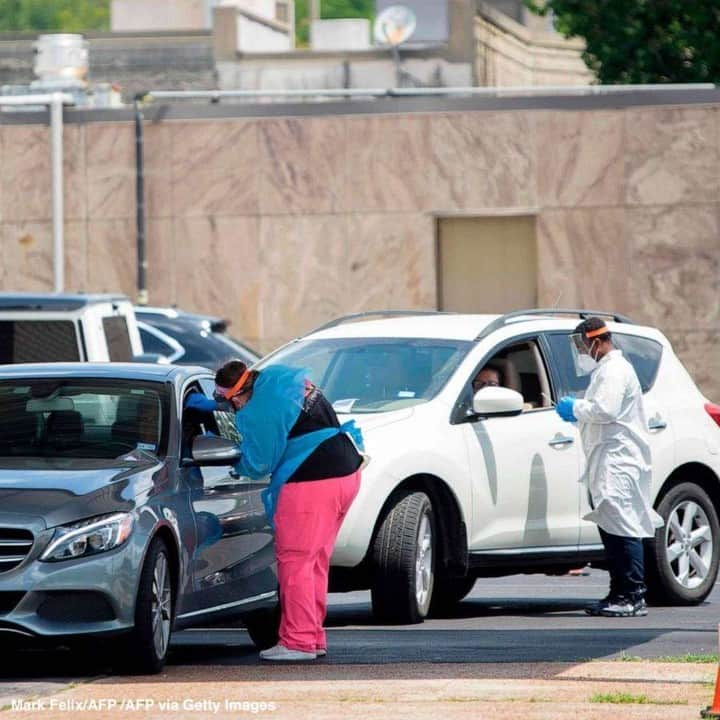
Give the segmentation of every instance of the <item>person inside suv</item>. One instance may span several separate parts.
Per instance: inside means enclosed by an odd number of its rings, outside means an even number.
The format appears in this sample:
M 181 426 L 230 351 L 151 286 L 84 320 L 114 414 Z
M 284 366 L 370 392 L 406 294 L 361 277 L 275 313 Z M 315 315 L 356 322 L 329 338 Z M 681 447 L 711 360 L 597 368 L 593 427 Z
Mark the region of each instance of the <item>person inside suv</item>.
M 476 392 L 485 387 L 498 387 L 504 385 L 501 371 L 498 367 L 488 364 L 481 369 L 472 380 L 473 391 Z
M 514 390 L 506 380 L 507 372 L 511 367 L 507 359 L 497 358 L 498 359 L 492 360 L 481 368 L 475 376 L 472 381 L 473 392 L 475 393 L 486 387 L 509 387 Z M 527 411 L 533 409 L 534 405 L 529 402 L 523 402 L 523 411 Z M 506 370 L 502 369 L 503 364 Z

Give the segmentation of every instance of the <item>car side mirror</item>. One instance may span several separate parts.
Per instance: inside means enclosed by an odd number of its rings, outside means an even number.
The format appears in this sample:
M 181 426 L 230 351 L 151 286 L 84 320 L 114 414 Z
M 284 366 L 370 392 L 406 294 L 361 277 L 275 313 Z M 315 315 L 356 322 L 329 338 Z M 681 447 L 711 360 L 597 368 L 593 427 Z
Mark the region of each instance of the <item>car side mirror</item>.
M 473 401 L 473 414 L 482 417 L 491 417 L 514 416 L 519 414 L 523 411 L 524 399 L 521 394 L 508 388 L 488 386 L 479 390 L 474 394 Z
M 241 456 L 241 452 L 237 444 L 232 441 L 222 437 L 205 435 L 194 438 L 192 448 L 192 458 L 187 460 L 184 464 L 194 466 L 222 466 L 233 465 L 238 462 Z

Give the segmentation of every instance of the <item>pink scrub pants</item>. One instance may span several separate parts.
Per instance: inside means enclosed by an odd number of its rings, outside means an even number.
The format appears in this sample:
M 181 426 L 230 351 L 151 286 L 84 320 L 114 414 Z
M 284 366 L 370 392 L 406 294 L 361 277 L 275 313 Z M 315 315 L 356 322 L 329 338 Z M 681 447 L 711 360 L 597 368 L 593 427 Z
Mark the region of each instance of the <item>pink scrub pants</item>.
M 319 480 L 287 483 L 281 489 L 274 518 L 276 530 L 275 543 L 278 566 L 278 575 L 282 615 L 279 634 L 279 643 L 290 649 L 313 652 L 317 649 L 327 647 L 323 625 L 326 614 L 330 558 L 342 522 L 360 488 L 360 470 L 348 476 Z

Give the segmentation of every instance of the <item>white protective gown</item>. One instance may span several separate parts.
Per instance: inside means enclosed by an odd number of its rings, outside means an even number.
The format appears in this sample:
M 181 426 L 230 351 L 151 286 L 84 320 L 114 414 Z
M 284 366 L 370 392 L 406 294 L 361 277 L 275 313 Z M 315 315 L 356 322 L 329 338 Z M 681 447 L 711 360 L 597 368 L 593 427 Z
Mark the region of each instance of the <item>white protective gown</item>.
M 623 356 L 621 350 L 613 350 L 602 358 L 592 374 L 591 381 L 584 398 L 576 401 L 573 410 L 578 423 L 586 461 L 585 471 L 582 478 L 588 489 L 594 510 L 583 518 L 593 521 L 606 532 L 616 535 L 640 538 L 653 536 L 656 528 L 663 526 L 663 520 L 652 508 L 650 501 L 651 471 L 651 453 L 647 438 L 647 426 L 643 405 L 641 387 L 633 367 Z

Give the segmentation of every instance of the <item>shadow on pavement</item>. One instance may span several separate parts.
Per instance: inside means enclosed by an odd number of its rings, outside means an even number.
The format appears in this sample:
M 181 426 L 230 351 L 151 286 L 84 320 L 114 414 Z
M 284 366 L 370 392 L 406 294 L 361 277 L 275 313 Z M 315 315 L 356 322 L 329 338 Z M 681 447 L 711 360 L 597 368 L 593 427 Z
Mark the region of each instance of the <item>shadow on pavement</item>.
M 464 601 L 451 610 L 434 614 L 432 619 L 464 619 L 500 616 L 538 617 L 550 614 L 554 617 L 581 616 L 590 601 L 574 599 L 546 599 L 536 600 L 505 598 L 494 598 L 492 599 L 470 599 Z M 335 605 L 328 617 L 325 627 L 368 626 L 377 627 L 377 625 L 366 603 Z
M 605 618 L 588 618 L 581 612 L 587 601 L 578 599 L 472 598 L 463 602 L 445 618 L 419 625 L 381 627 L 375 626 L 367 603 L 333 605 L 328 620 L 329 655 L 311 665 L 280 666 L 260 664 L 256 649 L 244 630 L 232 627 L 184 631 L 174 635 L 166 672 L 185 674 L 194 681 L 216 681 L 210 666 L 237 667 L 260 680 L 315 678 L 321 680 L 335 675 L 358 679 L 380 677 L 445 677 L 483 677 L 485 663 L 503 664 L 508 677 L 528 677 L 527 667 L 518 676 L 515 668 L 530 663 L 576 663 L 625 653 L 635 654 L 638 647 L 673 632 L 673 628 L 652 627 L 651 617 L 616 620 Z M 7 651 L 0 656 L 0 679 L 33 679 L 90 678 L 112 674 L 111 666 L 102 663 L 100 652 L 72 652 L 66 649 L 32 649 Z M 557 622 L 567 623 L 567 618 L 576 619 L 573 628 Z M 479 618 L 480 622 L 468 628 L 468 619 Z M 527 617 L 538 619 L 528 627 Z M 350 672 L 342 669 L 348 665 L 354 666 Z M 498 628 L 492 619 L 505 625 Z

